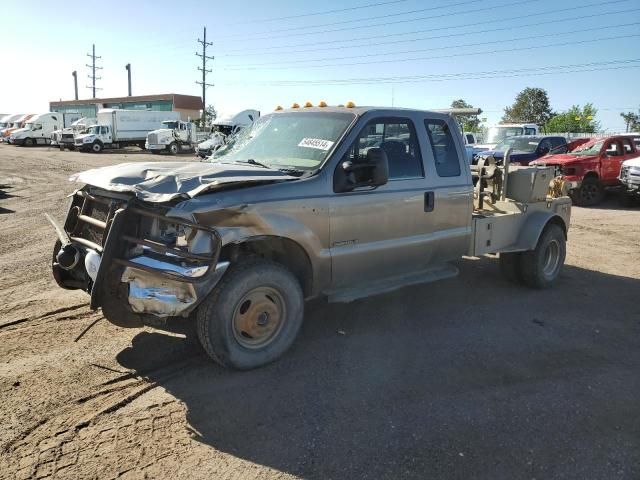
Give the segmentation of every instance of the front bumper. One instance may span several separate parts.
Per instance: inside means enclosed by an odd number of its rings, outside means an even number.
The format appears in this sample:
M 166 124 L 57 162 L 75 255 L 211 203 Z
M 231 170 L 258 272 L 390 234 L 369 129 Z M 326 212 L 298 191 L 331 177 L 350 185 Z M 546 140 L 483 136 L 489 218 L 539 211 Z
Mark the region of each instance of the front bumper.
M 155 326 L 169 317 L 188 316 L 218 282 L 228 267 L 228 262 L 219 262 L 221 239 L 215 230 L 180 219 L 166 216 L 158 211 L 142 206 L 134 199 L 113 198 L 97 196 L 83 190 L 74 195 L 64 228 L 73 246 L 80 254 L 79 260 L 72 270 L 65 270 L 56 260 L 58 251 L 54 251 L 52 264 L 53 276 L 61 287 L 69 289 L 83 289 L 91 295 L 91 308 L 101 307 L 106 318 L 114 324 L 125 327 L 138 327 L 146 324 Z M 153 225 L 156 230 L 169 225 L 189 230 L 192 239 L 199 235 L 211 239 L 211 253 L 201 254 L 191 253 L 186 247 L 161 243 L 150 232 L 155 231 L 148 225 Z
M 24 145 L 25 141 L 25 139 L 19 138 L 13 138 L 9 137 L 7 140 L 7 143 L 20 146 Z
M 151 144 L 145 143 L 145 149 L 150 150 L 157 150 L 162 151 L 167 149 L 168 145 L 160 144 Z

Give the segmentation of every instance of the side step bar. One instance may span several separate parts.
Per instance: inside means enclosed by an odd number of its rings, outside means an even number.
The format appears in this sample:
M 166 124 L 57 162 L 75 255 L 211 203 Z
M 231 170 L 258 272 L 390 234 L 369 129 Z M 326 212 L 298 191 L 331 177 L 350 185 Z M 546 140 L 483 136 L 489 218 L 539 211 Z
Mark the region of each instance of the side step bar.
M 444 279 L 456 277 L 459 273 L 459 269 L 454 264 L 442 264 L 422 271 L 385 278 L 360 285 L 358 288 L 352 288 L 338 289 L 326 292 L 329 303 L 348 303 L 358 299 L 390 292 L 407 286 L 433 282 Z

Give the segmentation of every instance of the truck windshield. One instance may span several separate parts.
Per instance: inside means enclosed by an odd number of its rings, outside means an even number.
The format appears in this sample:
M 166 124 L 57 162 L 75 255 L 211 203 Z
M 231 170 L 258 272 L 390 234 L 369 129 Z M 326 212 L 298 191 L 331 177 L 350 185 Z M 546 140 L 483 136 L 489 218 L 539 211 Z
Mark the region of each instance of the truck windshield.
M 174 121 L 164 121 L 163 124 L 164 128 L 171 129 L 177 129 L 178 127 L 178 122 Z
M 26 123 L 23 128 L 25 128 L 27 130 L 34 130 L 34 123 L 28 122 L 30 123 Z
M 88 128 L 88 132 L 89 134 L 98 135 L 100 132 L 100 126 L 96 125 Z
M 495 150 L 500 151 L 506 151 L 507 148 L 511 147 L 515 151 L 529 153 L 533 153 L 537 149 L 538 143 L 538 139 L 519 138 L 515 138 L 511 137 L 513 138 L 508 138 L 502 141 L 497 145 L 496 144 Z
M 591 142 L 587 143 L 569 154 L 573 155 L 598 155 L 604 143 L 604 140 L 599 140 L 601 141 Z
M 487 138 L 487 143 L 491 144 L 498 143 L 508 137 L 523 135 L 524 131 L 522 127 L 502 127 L 498 126 L 496 127 L 492 127 L 488 129 Z
M 303 171 L 312 171 L 320 167 L 334 145 L 341 137 L 355 118 L 353 113 L 319 112 L 274 113 L 263 117 L 244 129 L 227 144 L 212 155 L 208 161 L 225 163 L 244 162 L 258 163 L 276 169 L 291 169 Z

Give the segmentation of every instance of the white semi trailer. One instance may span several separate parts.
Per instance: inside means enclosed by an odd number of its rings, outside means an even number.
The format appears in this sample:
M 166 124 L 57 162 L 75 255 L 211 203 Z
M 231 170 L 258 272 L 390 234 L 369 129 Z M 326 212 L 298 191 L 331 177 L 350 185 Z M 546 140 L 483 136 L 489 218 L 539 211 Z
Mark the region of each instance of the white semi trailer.
M 163 127 L 163 121 L 170 120 L 179 120 L 180 112 L 166 111 L 104 109 L 97 112 L 97 124 L 90 126 L 87 133 L 76 136 L 74 142 L 76 149 L 98 153 L 105 149 L 117 149 L 129 146 L 137 146 L 144 150 L 148 133 Z

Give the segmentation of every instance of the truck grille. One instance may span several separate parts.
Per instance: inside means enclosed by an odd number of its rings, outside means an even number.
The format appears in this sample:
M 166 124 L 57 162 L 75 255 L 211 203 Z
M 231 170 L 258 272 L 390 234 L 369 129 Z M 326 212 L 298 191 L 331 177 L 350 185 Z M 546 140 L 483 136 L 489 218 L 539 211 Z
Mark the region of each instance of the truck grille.
M 150 145 L 155 144 L 157 144 L 158 140 L 157 134 L 154 134 L 152 133 L 148 135 L 148 142 Z
M 121 265 L 150 271 L 154 271 L 153 267 L 132 263 L 131 258 L 141 255 L 184 267 L 216 264 L 220 252 L 221 240 L 219 234 L 213 229 L 176 218 L 165 217 L 166 208 L 141 208 L 134 199 L 119 199 L 95 195 L 87 191 L 81 190 L 74 195 L 64 228 L 73 242 L 100 253 L 110 250 L 113 256 L 112 261 Z M 207 253 L 193 253 L 188 243 L 188 237 L 193 237 L 198 231 L 211 236 L 212 250 Z M 191 282 L 197 279 L 183 279 L 175 273 L 162 271 L 156 272 L 166 277 Z M 117 224 L 112 236 L 108 236 L 111 228 Z M 119 209 L 122 217 L 115 216 Z
M 67 139 L 73 141 L 74 137 L 75 136 L 71 133 L 63 133 L 62 135 L 62 139 Z

